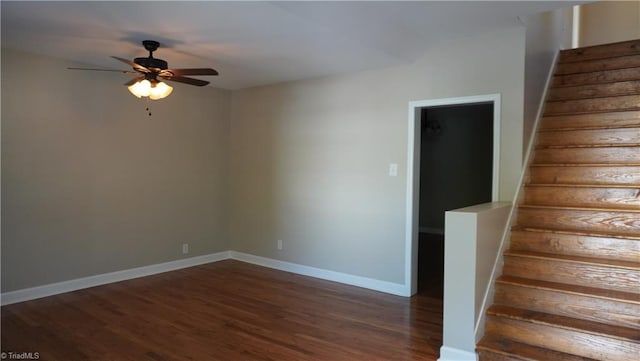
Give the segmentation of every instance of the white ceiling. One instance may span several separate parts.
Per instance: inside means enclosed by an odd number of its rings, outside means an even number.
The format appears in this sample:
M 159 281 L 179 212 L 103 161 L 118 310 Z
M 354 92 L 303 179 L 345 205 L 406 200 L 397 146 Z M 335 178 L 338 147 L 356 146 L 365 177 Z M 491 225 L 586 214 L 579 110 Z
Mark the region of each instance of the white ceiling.
M 176 1 L 166 2 L 10 2 L 2 0 L 1 5 L 2 46 L 24 50 L 70 60 L 92 66 L 126 69 L 125 65 L 109 57 L 113 55 L 126 58 L 147 56 L 140 42 L 147 39 L 160 41 L 161 47 L 153 56 L 169 61 L 169 68 L 212 67 L 221 72 L 217 78 L 202 77 L 218 88 L 235 89 L 307 78 L 410 63 L 438 42 L 508 26 L 518 26 L 518 17 L 573 5 L 578 1 L 436 1 L 406 2 L 390 1 L 368 2 L 343 2 L 305 1 L 297 2 L 180 2 Z M 115 72 L 113 77 L 126 77 Z

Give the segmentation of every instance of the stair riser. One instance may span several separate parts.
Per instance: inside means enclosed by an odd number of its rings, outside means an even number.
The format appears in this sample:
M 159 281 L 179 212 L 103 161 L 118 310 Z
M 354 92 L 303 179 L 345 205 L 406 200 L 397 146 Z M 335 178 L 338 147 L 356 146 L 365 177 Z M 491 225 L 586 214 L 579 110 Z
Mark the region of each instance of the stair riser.
M 565 148 L 539 149 L 535 150 L 534 163 L 539 164 L 603 164 L 607 163 L 636 165 L 640 163 L 640 147 L 605 147 L 603 148 Z
M 640 227 L 640 213 L 624 212 L 614 212 L 579 210 L 532 209 L 528 208 L 518 208 L 518 226 L 525 227 L 585 232 L 590 233 L 605 234 L 610 233 L 620 235 L 628 235 L 637 238 Z
M 560 52 L 558 62 L 561 63 L 575 62 L 598 59 L 606 59 L 610 58 L 640 54 L 640 40 L 631 40 L 633 41 L 628 41 L 591 47 L 564 50 Z
M 567 131 L 542 132 L 538 135 L 536 143 L 537 147 L 564 146 L 587 145 L 629 145 L 640 144 L 640 127 L 636 128 L 616 129 L 575 130 Z
M 572 86 L 577 86 L 593 84 L 600 84 L 618 82 L 640 80 L 640 68 L 630 68 L 626 69 L 622 69 L 610 70 L 586 73 L 563 75 L 555 75 L 552 80 L 551 84 L 551 88 Z
M 640 282 L 640 270 L 635 270 L 597 265 L 554 260 L 535 258 L 505 256 L 503 275 L 526 278 L 544 281 L 554 282 L 626 292 L 637 293 Z
M 608 259 L 622 261 L 630 261 L 634 262 L 640 260 L 640 240 L 584 236 L 578 235 L 541 232 L 512 231 L 511 235 L 510 248 L 514 250 L 587 257 L 598 257 L 604 259 Z
M 544 112 L 545 116 L 564 114 L 570 114 L 596 112 L 608 112 L 618 110 L 635 110 L 640 109 L 640 95 L 624 95 L 626 96 L 621 96 L 602 98 L 589 99 L 567 100 L 551 102 L 546 103 Z
M 615 209 L 625 209 L 636 210 L 640 209 L 640 184 L 638 188 L 583 188 L 561 187 L 529 186 L 525 188 L 524 204 L 531 205 L 565 206 L 572 207 L 585 207 Z
M 509 340 L 501 339 L 497 339 L 491 336 L 487 336 L 482 339 L 477 348 L 480 360 L 495 361 L 513 360 L 520 361 L 598 361 L 597 360 L 589 359 L 579 356 L 562 353 L 545 348 L 541 348 Z
M 530 168 L 528 178 L 528 183 L 539 184 L 584 184 L 603 185 L 607 184 L 616 185 L 636 185 L 640 184 L 640 167 L 577 167 L 552 166 L 548 167 L 534 167 Z
M 479 357 L 479 361 L 538 361 L 528 358 L 513 357 L 505 355 L 484 350 L 482 350 L 478 352 Z
M 495 304 L 499 304 L 556 315 L 564 316 L 613 325 L 634 328 L 640 330 L 640 304 L 597 298 L 581 295 L 575 295 L 557 291 L 527 287 L 521 287 L 516 285 L 499 283 L 496 287 Z
M 589 114 L 564 115 L 552 116 L 547 116 L 541 119 L 540 131 L 568 128 L 581 128 L 604 127 L 621 127 L 640 126 L 640 111 L 624 111 L 622 112 L 616 112 Z
M 507 319 L 500 317 L 489 316 L 485 333 L 500 336 L 536 346 L 599 360 L 616 361 L 629 361 L 631 356 L 640 354 L 640 344 L 630 342 L 597 335 L 586 334 L 576 331 L 552 327 L 547 325 L 531 323 L 524 321 Z
M 613 83 L 595 84 L 567 87 L 560 87 L 551 89 L 548 96 L 547 101 L 558 101 L 565 100 L 586 99 L 593 98 L 640 94 L 640 80 L 635 80 L 633 81 L 617 82 Z
M 600 59 L 596 60 L 591 60 L 569 63 L 561 63 L 557 65 L 555 72 L 556 75 L 561 75 L 592 72 L 608 70 L 629 68 L 636 67 L 640 67 L 640 55 L 631 55 L 627 56 L 623 56 L 615 58 Z

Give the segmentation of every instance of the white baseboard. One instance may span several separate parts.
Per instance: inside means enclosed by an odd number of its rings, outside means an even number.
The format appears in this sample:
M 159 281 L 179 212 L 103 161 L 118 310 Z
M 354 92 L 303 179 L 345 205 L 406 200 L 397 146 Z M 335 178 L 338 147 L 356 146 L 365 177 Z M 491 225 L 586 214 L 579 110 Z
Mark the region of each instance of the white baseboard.
M 5 305 L 44 297 L 78 290 L 106 284 L 152 275 L 218 261 L 230 258 L 230 251 L 226 251 L 216 253 L 188 258 L 157 264 L 102 274 L 29 288 L 9 292 L 1 293 L 0 300 L 1 305 Z
M 386 293 L 407 297 L 411 296 L 409 287 L 405 285 L 358 276 L 307 266 L 253 255 L 234 251 L 230 251 L 230 258 L 241 261 L 254 264 L 279 270 L 317 278 L 341 283 L 369 289 Z
M 406 297 L 411 296 L 409 288 L 403 284 L 394 283 L 358 276 L 287 262 L 233 251 L 225 251 L 216 253 L 157 264 L 65 281 L 24 289 L 2 293 L 0 297 L 0 305 L 6 305 L 78 290 L 137 278 L 223 260 L 231 259 L 298 274 L 355 286 Z
M 440 347 L 440 356 L 437 361 L 478 361 L 478 356 L 475 352 L 471 352 L 445 346 Z

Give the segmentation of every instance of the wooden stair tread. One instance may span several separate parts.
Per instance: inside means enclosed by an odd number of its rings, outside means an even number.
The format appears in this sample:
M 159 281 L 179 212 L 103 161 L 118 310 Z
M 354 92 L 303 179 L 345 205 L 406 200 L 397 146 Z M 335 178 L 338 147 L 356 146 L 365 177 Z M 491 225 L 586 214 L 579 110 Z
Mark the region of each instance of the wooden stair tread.
M 533 163 L 529 166 L 538 167 L 640 167 L 640 163 L 618 163 L 613 162 L 609 163 Z
M 615 238 L 624 239 L 640 240 L 640 234 L 637 236 L 633 236 L 626 234 L 607 233 L 591 232 L 587 232 L 575 230 L 562 230 L 558 229 L 544 228 L 528 227 L 520 225 L 517 225 L 511 228 L 512 231 L 523 231 L 530 232 L 551 233 L 566 234 L 582 236 Z
M 640 333 L 640 295 L 631 289 L 621 290 L 611 290 L 607 285 L 595 284 L 589 282 L 578 284 L 557 279 L 539 278 L 535 276 L 530 277 L 527 273 L 519 273 L 509 276 L 518 281 L 496 282 L 494 304 L 503 305 L 556 315 L 635 329 Z
M 640 68 L 634 67 L 635 68 L 617 69 L 597 71 L 587 73 L 569 74 L 565 75 L 563 74 L 553 75 L 549 89 L 551 91 L 563 88 L 584 85 L 595 85 L 608 84 L 625 81 L 640 80 Z
M 556 210 L 579 211 L 604 212 L 632 213 L 640 213 L 640 209 L 632 209 L 610 208 L 583 207 L 561 206 L 539 205 L 524 204 L 520 204 L 517 208 L 528 209 L 543 209 Z
M 598 144 L 575 144 L 553 145 L 536 145 L 535 149 L 559 149 L 582 148 L 613 148 L 640 147 L 640 143 L 602 143 Z
M 554 129 L 571 128 L 579 129 L 587 127 L 613 127 L 636 126 L 640 125 L 640 111 L 615 111 L 601 112 L 590 114 L 556 115 L 548 115 L 543 117 L 538 131 L 541 132 Z
M 523 187 L 546 187 L 569 188 L 618 188 L 629 189 L 627 188 L 636 189 L 640 189 L 640 185 L 632 184 L 583 184 L 561 183 L 525 183 Z
M 533 163 L 539 163 L 562 164 L 624 164 L 635 165 L 640 163 L 640 149 L 636 146 L 621 145 L 614 147 L 595 147 L 577 148 L 573 147 L 553 148 L 537 148 L 533 154 Z
M 588 71 L 563 73 L 554 73 L 549 90 L 586 86 L 610 85 L 616 83 L 630 82 L 637 81 L 640 67 L 636 65 L 627 66 L 614 68 L 596 69 Z M 567 82 L 566 79 L 576 80 L 579 79 L 579 81 L 571 81 Z
M 640 110 L 640 103 L 638 102 L 640 95 L 630 95 L 608 96 L 589 99 L 575 99 L 552 101 L 547 101 L 545 105 L 544 115 L 554 115 L 577 114 L 604 112 L 611 112 L 612 110 L 623 111 Z M 640 75 L 637 77 L 640 79 Z
M 604 130 L 609 132 L 616 131 L 619 133 L 628 132 L 633 129 L 640 130 L 640 118 L 637 123 L 613 124 L 596 124 L 591 126 L 569 127 L 561 127 L 541 129 L 540 128 L 539 133 L 547 134 L 550 133 L 571 134 L 586 133 L 593 133 Z
M 604 127 L 578 128 L 561 128 L 549 129 L 539 133 L 535 143 L 537 147 L 564 145 L 578 145 L 582 144 L 586 145 L 623 144 L 640 144 L 640 123 L 636 125 L 629 125 Z
M 556 230 L 562 230 L 626 235 L 635 237 L 639 235 L 640 223 L 640 209 L 630 209 L 632 208 L 618 209 L 601 207 L 597 207 L 593 205 L 573 206 L 528 205 L 519 205 L 517 208 L 517 222 L 522 226 L 536 228 L 550 228 Z
M 495 337 L 491 335 L 485 335 L 480 341 L 477 346 L 477 350 L 481 350 L 496 353 L 514 358 L 518 360 L 527 361 L 549 361 L 553 360 L 572 361 L 598 361 L 593 359 L 538 347 L 519 342 L 512 340 Z
M 640 128 L 635 127 L 624 129 L 606 129 L 588 130 L 582 129 L 570 131 L 558 131 L 539 133 L 535 143 L 535 150 L 562 149 L 598 148 L 600 153 L 607 149 L 629 151 L 629 148 L 640 148 Z M 616 159 L 615 153 L 611 155 L 611 160 Z M 627 158 L 634 159 L 633 155 L 631 155 Z M 636 149 L 639 154 L 640 149 Z
M 640 129 L 640 120 L 638 124 L 634 124 L 608 125 L 607 124 L 594 126 L 572 127 L 561 127 L 553 128 L 539 129 L 538 133 L 556 133 L 554 132 L 563 133 L 568 133 L 578 131 L 586 131 L 609 130 L 617 130 Z
M 552 88 L 547 97 L 547 102 L 553 102 L 567 100 L 576 100 L 595 99 L 614 96 L 631 95 L 636 95 L 640 94 L 640 80 L 623 80 L 619 81 L 615 81 L 602 84 L 594 84 L 574 85 L 563 87 Z
M 544 166 L 532 167 L 530 166 L 524 180 L 529 183 L 554 184 L 576 185 L 585 184 L 620 185 L 635 187 L 640 185 L 640 166 L 626 166 L 622 167 L 606 166 Z
M 630 211 L 640 210 L 640 185 L 633 187 L 607 187 L 603 185 L 596 187 L 587 187 L 561 186 L 557 185 L 549 186 L 535 186 L 526 184 L 521 204 L 530 205 L 572 207 L 579 207 L 615 209 L 617 211 L 629 210 Z
M 631 68 L 640 66 L 640 54 L 633 54 L 631 55 L 623 55 L 610 58 L 585 60 L 573 62 L 558 63 L 556 69 L 555 74 L 560 75 L 566 75 L 584 73 L 607 70 Z
M 487 309 L 487 315 L 498 317 L 502 317 L 531 323 L 542 324 L 553 327 L 577 331 L 583 333 L 608 337 L 640 344 L 640 331 L 625 327 L 609 325 L 591 321 L 577 319 L 569 317 L 549 314 L 541 312 L 533 311 L 502 305 L 493 305 Z
M 572 294 L 585 295 L 593 297 L 629 303 L 640 304 L 640 293 L 634 293 L 604 289 L 575 285 L 546 281 L 525 278 L 503 275 L 496 280 L 497 283 L 514 285 L 523 287 L 549 290 Z
M 566 255 L 526 251 L 514 250 L 508 250 L 504 252 L 504 256 L 520 257 L 531 258 L 555 261 L 594 265 L 602 267 L 617 268 L 621 268 L 631 270 L 640 270 L 640 262 L 624 261 L 587 257 Z
M 539 132 L 535 144 L 537 148 L 546 147 L 569 146 L 635 146 L 640 145 L 640 125 L 623 127 L 611 128 L 586 129 L 582 128 L 578 129 L 554 129 L 543 132 Z
M 544 253 L 553 253 L 589 257 L 595 257 L 604 259 L 623 260 L 635 262 L 640 260 L 640 238 L 634 239 L 630 237 L 612 237 L 608 235 L 576 234 L 579 232 L 558 232 L 548 229 L 530 229 L 528 230 L 516 228 L 511 230 L 510 244 L 509 249 L 516 250 L 530 251 Z
M 580 130 L 605 130 L 637 128 L 639 127 L 639 124 L 629 124 L 627 125 L 603 125 L 595 126 L 573 127 L 563 127 L 553 128 L 539 129 L 538 133 L 557 132 L 568 132 Z
M 609 44 L 596 45 L 572 49 L 565 49 L 560 51 L 558 62 L 560 64 L 579 62 L 587 60 L 604 59 L 631 55 L 640 54 L 640 40 L 628 40 Z

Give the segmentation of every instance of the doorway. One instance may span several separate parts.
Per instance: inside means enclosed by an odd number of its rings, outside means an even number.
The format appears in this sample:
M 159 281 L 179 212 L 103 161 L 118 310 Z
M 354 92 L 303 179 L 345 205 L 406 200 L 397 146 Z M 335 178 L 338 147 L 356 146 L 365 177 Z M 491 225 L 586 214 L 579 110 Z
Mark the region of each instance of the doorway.
M 500 122 L 500 95 L 492 95 L 410 102 L 409 131 L 409 147 L 407 212 L 407 262 L 406 285 L 410 285 L 410 295 L 420 292 L 426 292 L 436 297 L 442 295 L 444 260 L 444 217 L 445 211 L 497 200 Z

